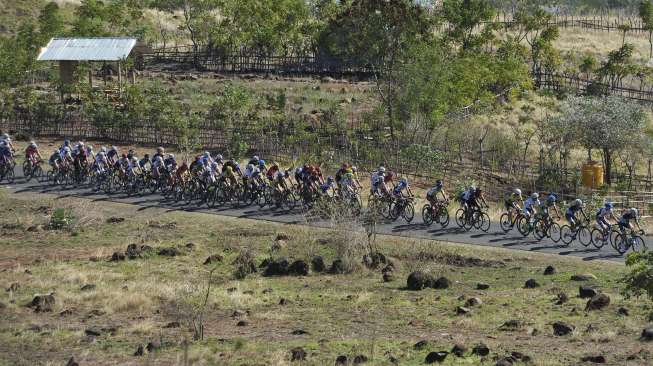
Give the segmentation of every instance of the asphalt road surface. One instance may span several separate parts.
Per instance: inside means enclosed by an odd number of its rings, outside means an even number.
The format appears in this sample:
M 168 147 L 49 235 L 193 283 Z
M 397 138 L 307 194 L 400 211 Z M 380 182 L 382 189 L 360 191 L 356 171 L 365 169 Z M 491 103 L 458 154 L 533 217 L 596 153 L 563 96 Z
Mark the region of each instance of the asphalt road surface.
M 443 229 L 437 222 L 428 227 L 422 223 L 421 214 L 421 207 L 416 207 L 416 213 L 413 222 L 408 224 L 400 218 L 396 221 L 379 224 L 376 233 L 397 236 L 435 240 L 527 251 L 579 257 L 586 261 L 597 260 L 604 260 L 623 261 L 623 257 L 616 253 L 610 244 L 598 250 L 592 246 L 584 247 L 579 242 L 572 242 L 568 247 L 562 243 L 555 243 L 549 239 L 537 240 L 532 236 L 524 237 L 515 230 L 505 234 L 498 224 L 493 222 L 487 233 L 473 229 L 469 232 L 458 228 L 452 217 L 448 227 Z M 200 208 L 195 204 L 175 203 L 164 199 L 158 194 L 146 194 L 142 196 L 128 197 L 124 194 L 117 194 L 107 195 L 103 193 L 93 192 L 89 187 L 75 188 L 64 188 L 46 183 L 40 183 L 35 180 L 27 183 L 22 176 L 22 172 L 18 167 L 14 184 L 0 184 L 11 192 L 22 193 L 40 193 L 79 197 L 97 201 L 108 201 L 132 204 L 141 206 L 140 210 L 146 210 L 153 207 L 166 207 L 173 210 L 179 210 L 208 213 L 227 216 L 261 220 L 290 224 L 307 224 L 305 216 L 297 210 L 290 212 L 275 210 L 268 208 L 260 209 L 257 205 L 241 208 L 220 208 L 210 209 L 205 206 Z M 327 222 L 317 220 L 308 222 L 308 224 L 323 227 L 328 226 Z

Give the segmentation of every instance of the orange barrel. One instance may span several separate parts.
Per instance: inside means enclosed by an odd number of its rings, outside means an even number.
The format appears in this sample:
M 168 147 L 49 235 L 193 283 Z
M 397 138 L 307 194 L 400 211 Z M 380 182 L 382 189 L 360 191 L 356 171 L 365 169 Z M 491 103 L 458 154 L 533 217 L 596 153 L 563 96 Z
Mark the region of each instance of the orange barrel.
M 583 186 L 587 188 L 592 188 L 594 183 L 594 168 L 595 162 L 590 161 L 584 164 L 583 165 L 581 169 L 581 181 Z
M 594 182 L 593 188 L 597 188 L 601 187 L 604 183 L 604 171 L 602 165 L 598 164 L 594 164 L 593 167 L 593 174 L 594 178 L 593 182 Z

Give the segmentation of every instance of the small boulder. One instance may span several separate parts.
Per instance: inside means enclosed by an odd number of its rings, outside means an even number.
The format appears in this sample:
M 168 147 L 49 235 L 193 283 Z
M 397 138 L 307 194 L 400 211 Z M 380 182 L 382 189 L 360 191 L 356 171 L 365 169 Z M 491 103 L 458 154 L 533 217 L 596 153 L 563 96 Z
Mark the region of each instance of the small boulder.
M 346 267 L 343 261 L 339 259 L 335 259 L 337 260 L 334 260 L 329 270 L 329 273 L 334 274 L 344 274 L 347 272 Z
M 190 242 L 185 245 L 185 248 L 190 251 L 194 250 L 196 246 L 193 242 Z
M 282 233 L 278 233 L 275 238 L 276 241 L 281 241 L 279 240 L 287 241 L 291 239 L 290 236 L 286 233 L 280 232 Z
M 213 254 L 206 258 L 206 259 L 203 263 L 204 265 L 208 265 L 221 262 L 223 261 L 223 257 L 221 255 L 217 254 Z
M 79 363 L 75 360 L 74 356 L 71 356 L 71 357 L 66 364 L 66 366 L 79 366 Z
M 288 272 L 290 275 L 303 276 L 307 276 L 309 273 L 309 266 L 305 261 L 301 260 L 298 260 L 294 262 L 288 267 Z
M 460 344 L 455 344 L 452 349 L 451 352 L 453 354 L 458 357 L 464 357 L 464 355 L 467 351 L 467 349 L 464 345 Z
M 236 326 L 243 327 L 247 326 L 249 325 L 248 321 L 244 320 L 240 320 L 236 325 Z
M 641 336 L 641 340 L 646 341 L 653 341 L 653 328 L 647 328 L 643 330 Z
M 150 353 L 157 351 L 161 348 L 161 342 L 156 340 L 148 343 L 146 346 L 147 351 Z
M 557 305 L 561 305 L 567 302 L 568 302 L 569 299 L 567 294 L 561 292 L 556 295 L 556 299 L 555 304 Z
M 343 366 L 348 364 L 348 360 L 347 356 L 343 355 L 341 355 L 336 358 L 335 363 L 336 366 Z
M 474 346 L 472 350 L 472 354 L 483 357 L 488 355 L 490 352 L 488 346 L 483 343 L 480 343 L 475 346 Z
M 420 271 L 410 273 L 407 279 L 407 287 L 409 290 L 418 291 L 428 287 L 432 281 L 432 277 L 431 276 Z
M 564 336 L 569 334 L 573 332 L 575 328 L 573 325 L 570 325 L 563 322 L 558 321 L 558 322 L 553 323 L 552 328 L 553 326 L 554 335 L 559 336 Z
M 544 271 L 544 275 L 552 275 L 556 273 L 556 268 L 550 265 L 546 267 Z
M 291 361 L 304 361 L 306 358 L 306 351 L 302 348 L 301 347 L 297 347 L 290 350 L 291 354 Z
M 291 332 L 292 335 L 307 335 L 310 333 L 302 329 L 296 329 Z
M 173 247 L 166 247 L 164 248 L 160 248 L 157 253 L 157 254 L 161 256 L 165 256 L 174 257 L 179 255 L 180 253 L 178 249 Z
M 383 273 L 382 277 L 384 282 L 390 282 L 394 281 L 395 278 L 393 272 L 385 272 L 387 273 Z
M 80 291 L 91 291 L 96 289 L 96 285 L 94 284 L 86 284 L 80 288 Z
M 126 258 L 124 253 L 120 252 L 114 252 L 111 257 L 110 260 L 110 261 L 115 262 L 120 261 L 124 261 Z
M 145 350 L 143 346 L 144 345 L 138 345 L 137 349 L 134 354 L 134 356 L 143 356 L 145 354 Z
M 541 286 L 540 285 L 535 279 L 530 279 L 525 282 L 524 288 L 529 289 L 537 288 Z
M 426 340 L 420 340 L 413 346 L 414 350 L 418 350 L 419 351 L 425 349 L 429 344 L 430 343 Z
M 433 283 L 431 287 L 435 289 L 446 289 L 450 287 L 451 285 L 451 281 L 445 277 L 441 277 L 436 280 Z
M 311 262 L 312 268 L 314 272 L 319 273 L 323 272 L 326 270 L 326 266 L 323 257 L 319 256 L 316 256 L 312 258 Z
M 382 264 L 386 264 L 387 260 L 384 254 L 378 252 L 374 252 L 374 253 L 364 255 L 363 258 L 362 262 L 366 267 L 371 269 L 375 269 L 379 268 Z
M 125 221 L 125 218 L 121 217 L 109 217 L 106 221 L 108 222 L 106 223 L 114 224 L 121 223 Z
M 592 287 L 590 286 L 584 285 L 579 287 L 579 297 L 582 298 L 591 298 L 597 295 L 598 291 Z
M 359 355 L 355 356 L 353 361 L 352 363 L 353 365 L 357 365 L 365 363 L 368 361 L 368 357 L 364 355 Z
M 127 247 L 125 254 L 127 258 L 131 259 L 135 259 L 140 257 L 141 255 L 141 248 L 136 244 L 129 244 Z
M 627 308 L 623 307 L 619 307 L 617 314 L 621 316 L 629 316 L 629 310 Z
M 476 285 L 476 289 L 479 290 L 486 290 L 490 288 L 490 285 L 485 283 L 479 283 Z
M 383 274 L 388 273 L 394 272 L 395 271 L 395 267 L 393 263 L 391 262 L 387 264 L 381 271 Z
M 456 309 L 456 314 L 459 315 L 465 315 L 470 313 L 471 311 L 471 309 L 464 307 L 458 306 Z
M 171 328 L 179 328 L 181 326 L 179 322 L 175 321 L 171 322 L 170 322 L 163 326 L 165 327 L 162 327 L 168 329 Z
M 581 361 L 584 362 L 593 363 L 602 364 L 606 363 L 606 358 L 602 355 L 589 355 L 581 358 Z
M 587 311 L 594 310 L 600 310 L 606 307 L 610 304 L 610 297 L 605 294 L 601 293 L 599 293 L 588 300 L 585 310 Z
M 52 312 L 55 302 L 55 297 L 51 294 L 48 295 L 38 295 L 34 297 L 32 301 L 28 305 L 28 307 L 33 308 L 35 312 Z
M 497 360 L 495 364 L 495 366 L 511 366 L 517 361 L 511 356 L 506 356 L 508 357 L 503 357 Z
M 446 358 L 448 356 L 448 352 L 442 351 L 438 352 L 431 352 L 426 356 L 425 361 L 426 364 L 432 364 L 438 362 L 443 362 Z
M 523 327 L 523 323 L 519 320 L 515 319 L 511 319 L 503 323 L 499 328 L 500 329 L 505 331 L 509 331 L 521 329 Z
M 480 298 L 476 297 L 472 297 L 472 298 L 467 299 L 465 303 L 465 307 L 472 307 L 482 305 L 482 301 Z
M 288 260 L 284 258 L 279 258 L 281 259 L 271 261 L 268 265 L 263 274 L 263 276 L 269 277 L 272 276 L 283 276 L 289 274 L 289 264 Z
M 596 276 L 590 273 L 585 273 L 587 274 L 580 274 L 572 275 L 570 278 L 571 281 L 584 282 L 590 281 L 592 280 L 596 280 L 597 278 Z
M 101 335 L 102 333 L 100 329 L 95 327 L 90 327 L 92 328 L 87 328 L 85 331 L 85 335 L 89 336 L 90 337 L 97 337 Z

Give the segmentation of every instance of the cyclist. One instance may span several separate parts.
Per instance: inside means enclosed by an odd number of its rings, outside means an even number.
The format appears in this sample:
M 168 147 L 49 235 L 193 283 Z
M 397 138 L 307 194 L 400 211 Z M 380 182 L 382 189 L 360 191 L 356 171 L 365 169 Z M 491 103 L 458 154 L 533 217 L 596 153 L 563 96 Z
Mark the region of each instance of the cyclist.
M 164 159 L 164 165 L 166 169 L 170 172 L 175 172 L 177 169 L 177 162 L 174 154 L 168 154 L 168 155 L 166 159 Z
M 155 154 L 152 157 L 152 161 L 156 160 L 158 158 L 156 157 L 161 157 L 163 159 L 165 156 L 165 149 L 162 147 L 158 147 L 156 150 Z
M 489 207 L 486 200 L 485 201 L 484 193 L 480 187 L 476 187 L 472 196 L 472 198 L 470 202 L 470 207 L 475 210 L 480 211 L 484 208 L 488 208 Z
M 334 187 L 333 187 L 335 179 L 331 176 L 329 176 L 326 181 L 319 186 L 319 192 L 323 195 L 332 196 L 329 191 L 333 191 Z
M 235 173 L 236 171 L 235 166 L 238 170 L 237 171 L 241 170 L 240 169 L 237 163 L 236 163 L 232 160 L 228 160 L 224 165 L 222 169 L 222 173 L 221 176 L 224 180 L 227 185 L 229 186 L 233 186 L 237 185 L 237 178 Z
M 462 208 L 467 212 L 470 207 L 470 203 L 474 196 L 475 196 L 476 188 L 474 185 L 472 185 L 462 192 L 460 196 L 461 208 Z
M 638 229 L 642 231 L 639 221 L 638 209 L 634 208 L 630 208 L 630 209 L 623 213 L 618 223 L 620 231 L 624 233 L 626 229 L 634 230 L 634 227 L 631 222 L 633 219 Z
M 394 199 L 399 199 L 406 198 L 414 196 L 413 195 L 410 189 L 410 187 L 406 178 L 401 178 L 398 185 L 394 188 L 392 194 Z M 405 190 L 409 194 L 405 195 L 404 195 L 403 191 Z
M 14 150 L 14 149 L 11 137 L 6 133 L 5 133 L 1 136 L 0 137 L 0 142 L 4 142 L 10 150 Z
M 161 169 L 165 169 L 165 163 L 163 155 L 157 153 L 152 160 L 151 164 L 151 168 L 152 174 L 154 178 L 158 178 L 159 177 L 161 173 Z
M 613 211 L 614 205 L 612 202 L 606 202 L 604 206 L 598 210 L 595 217 L 598 227 L 604 232 L 610 228 L 612 224 L 609 220 L 616 221 L 616 218 Z
M 107 155 L 107 159 L 110 165 L 112 166 L 116 165 L 117 162 L 119 158 L 119 154 L 118 150 L 116 146 L 112 146 L 110 150 L 108 151 Z
M 537 208 L 541 207 L 541 203 L 539 199 L 539 195 L 537 192 L 533 192 L 529 198 L 524 202 L 524 208 L 523 212 L 525 217 L 529 219 L 529 223 L 532 223 L 533 219 L 537 213 Z
M 277 174 L 280 170 L 278 165 L 276 162 L 272 162 L 270 167 L 265 173 L 266 178 L 271 182 L 273 182 L 275 179 L 277 175 Z
M 388 189 L 385 183 L 386 168 L 384 166 L 380 166 L 376 172 L 371 175 L 371 194 L 374 195 L 384 196 L 388 193 Z
M 56 172 L 59 168 L 59 163 L 61 159 L 60 149 L 55 149 L 53 153 L 50 156 L 48 160 L 53 172 Z
M 429 189 L 426 194 L 427 201 L 434 207 L 438 204 L 438 194 L 440 194 L 444 203 L 449 200 L 443 188 L 443 180 L 437 180 L 434 186 Z
M 248 165 L 251 164 L 255 166 L 258 166 L 259 164 L 259 160 L 260 160 L 258 156 L 256 155 L 254 155 L 250 160 L 248 163 Z
M 0 142 L 0 164 L 4 165 L 9 163 L 13 160 L 11 147 L 7 141 L 8 140 L 3 140 L 1 141 Z
M 144 156 L 138 163 L 139 166 L 142 171 L 146 171 L 148 170 L 147 168 L 149 164 L 150 168 L 152 166 L 152 162 L 150 159 L 149 153 L 145 153 Z
M 506 195 L 504 201 L 504 206 L 509 216 L 509 219 L 512 226 L 513 219 L 515 214 L 521 211 L 521 206 L 525 205 L 524 204 L 522 195 L 522 191 L 518 188 L 515 188 L 514 190 Z
M 260 171 L 258 167 L 253 164 L 248 164 L 243 175 L 243 184 L 248 187 L 248 183 L 252 185 L 252 187 L 256 187 L 256 182 L 258 178 L 260 175 Z
M 342 197 L 349 197 L 355 194 L 360 187 L 360 183 L 358 183 L 353 173 L 346 173 L 342 178 L 340 182 L 339 192 Z
M 104 173 L 106 169 L 108 166 L 108 162 L 105 151 L 101 151 L 96 155 L 95 160 L 95 168 L 97 173 L 100 174 Z
M 38 148 L 37 144 L 33 141 L 31 141 L 28 146 L 25 150 L 25 159 L 29 161 L 34 165 L 35 165 L 43 160 L 38 149 Z
M 70 149 L 70 141 L 68 140 L 64 140 L 63 146 L 62 144 L 59 149 L 60 155 L 61 156 L 65 155 L 64 154 L 64 150 L 67 148 Z
M 583 203 L 581 199 L 575 199 L 571 206 L 566 210 L 565 217 L 573 231 L 577 226 L 579 219 L 578 221 L 577 213 L 579 212 L 583 215 L 586 220 L 589 220 L 583 209 Z
M 539 211 L 536 217 L 545 220 L 549 218 L 551 209 L 555 212 L 557 217 L 560 218 L 560 214 L 556 204 L 557 200 L 557 196 L 551 193 L 547 196 L 546 200 L 542 201 L 539 206 Z

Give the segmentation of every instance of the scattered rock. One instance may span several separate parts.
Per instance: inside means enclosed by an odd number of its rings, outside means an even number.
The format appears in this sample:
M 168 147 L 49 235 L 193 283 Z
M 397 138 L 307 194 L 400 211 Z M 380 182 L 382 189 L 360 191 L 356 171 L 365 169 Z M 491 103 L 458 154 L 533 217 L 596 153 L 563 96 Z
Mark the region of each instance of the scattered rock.
M 629 316 L 629 310 L 627 308 L 623 307 L 619 307 L 618 312 L 617 310 L 618 315 L 623 316 Z
M 223 257 L 221 255 L 217 254 L 213 254 L 206 258 L 206 260 L 202 263 L 205 265 L 213 264 L 214 263 L 218 263 L 223 261 Z
M 465 303 L 465 307 L 472 307 L 482 305 L 482 301 L 480 298 L 476 297 L 472 297 L 472 298 L 467 299 Z
M 124 253 L 120 252 L 114 252 L 111 257 L 110 260 L 110 261 L 114 262 L 119 261 L 124 261 L 126 258 Z
M 597 295 L 598 291 L 592 287 L 584 285 L 579 287 L 579 297 L 582 298 L 591 298 Z
M 289 300 L 284 299 L 286 298 L 281 298 L 279 301 L 279 305 L 284 306 L 288 304 L 289 304 Z
M 531 357 L 520 352 L 519 352 L 513 351 L 515 352 L 511 352 L 511 354 L 512 355 L 508 356 L 516 361 L 519 361 L 525 363 L 531 363 L 529 362 L 533 359 Z
M 196 246 L 194 243 L 190 242 L 185 245 L 185 248 L 190 251 L 194 250 Z
M 464 307 L 458 306 L 456 309 L 456 314 L 459 315 L 465 315 L 470 313 L 471 311 L 471 309 Z
M 143 345 L 138 345 L 137 349 L 134 354 L 134 356 L 142 356 L 146 353 L 145 352 Z
M 18 283 L 12 283 L 6 290 L 6 292 L 17 292 L 20 288 L 20 284 Z
M 74 356 L 71 356 L 71 357 L 66 364 L 66 366 L 79 366 L 79 363 L 75 360 Z
M 80 291 L 91 291 L 96 289 L 96 285 L 94 284 L 86 284 L 80 288 Z
M 558 293 L 556 297 L 555 305 L 561 305 L 567 302 L 568 302 L 569 299 L 567 294 L 563 293 Z
M 498 359 L 494 366 L 511 366 L 513 365 L 515 361 L 513 357 L 509 356 Z
M 237 310 L 234 310 L 231 316 L 233 318 L 238 318 L 243 317 L 247 315 L 247 312 L 241 310 L 235 309 Z
M 364 265 L 368 268 L 372 269 L 376 269 L 380 267 L 382 263 L 383 264 L 387 264 L 387 260 L 384 254 L 378 252 L 374 252 L 374 253 L 364 255 L 362 261 Z
M 178 328 L 180 327 L 180 323 L 176 321 L 172 321 L 174 322 L 170 322 L 163 326 L 165 327 L 162 327 L 167 329 L 170 328 Z
M 323 272 L 326 270 L 326 266 L 323 257 L 319 256 L 316 256 L 312 258 L 311 262 L 312 268 L 314 272 L 319 273 Z
M 167 256 L 174 257 L 180 254 L 179 250 L 177 248 L 171 247 L 163 247 L 165 248 L 160 248 L 157 253 L 158 255 L 163 256 Z
M 345 265 L 343 261 L 339 259 L 333 261 L 332 265 L 328 271 L 332 274 L 343 274 L 347 272 L 346 269 Z
M 474 348 L 472 350 L 472 354 L 477 355 L 482 357 L 487 356 L 490 352 L 489 348 L 483 343 L 479 343 L 478 345 L 474 346 Z
M 302 329 L 296 329 L 291 332 L 292 335 L 306 335 L 310 333 Z
M 140 258 L 141 256 L 141 251 L 140 247 L 136 244 L 129 244 L 127 247 L 125 254 L 127 258 L 132 259 Z
M 309 273 L 309 266 L 305 261 L 301 260 L 298 260 L 294 262 L 288 267 L 288 272 L 290 275 L 303 276 L 307 276 Z
M 348 360 L 347 356 L 341 355 L 336 358 L 335 365 L 346 365 L 348 364 Z
M 420 340 L 413 346 L 414 350 L 422 350 L 426 348 L 429 344 L 430 343 L 426 340 Z
M 241 320 L 235 325 L 241 327 L 247 326 L 249 325 L 248 321 L 244 320 Z
M 431 276 L 420 271 L 410 273 L 407 279 L 407 287 L 409 290 L 418 291 L 428 287 L 432 284 L 433 281 Z
M 108 223 L 112 224 L 121 223 L 125 221 L 125 218 L 121 217 L 110 217 L 105 221 Z
M 276 241 L 281 241 L 279 240 L 287 241 L 291 239 L 289 235 L 286 233 L 278 233 L 275 238 Z
M 556 268 L 550 265 L 546 267 L 544 271 L 544 275 L 552 275 L 556 273 Z
M 653 328 L 647 328 L 643 330 L 641 336 L 641 340 L 648 341 L 653 341 Z
M 451 281 L 445 277 L 441 277 L 436 280 L 433 283 L 431 287 L 435 289 L 446 289 L 450 287 L 451 285 Z
M 479 290 L 486 290 L 490 288 L 490 285 L 485 283 L 479 283 L 476 285 L 476 289 Z
M 383 274 L 387 273 L 391 273 L 395 271 L 395 265 L 391 262 L 387 264 L 381 271 Z
M 581 360 L 582 362 L 586 362 L 593 363 L 602 364 L 606 363 L 606 360 L 604 356 L 602 355 L 590 355 L 588 356 L 582 357 Z
M 448 354 L 448 352 L 442 351 L 438 352 L 431 352 L 426 356 L 425 361 L 426 364 L 430 364 L 438 362 L 443 362 L 446 358 Z
M 279 259 L 270 261 L 263 274 L 263 276 L 283 276 L 288 275 L 289 271 L 289 264 L 288 260 L 284 258 Z
M 391 272 L 385 272 L 387 273 L 383 273 L 382 277 L 384 282 L 391 282 L 395 280 L 394 274 Z
M 364 355 L 358 355 L 357 357 L 356 355 L 353 361 L 353 365 L 357 365 L 365 363 L 368 361 L 368 357 Z
M 601 293 L 598 294 L 594 296 L 587 302 L 585 310 L 587 311 L 604 309 L 606 307 L 610 304 L 610 297 L 605 294 Z
M 86 335 L 92 337 L 96 337 L 100 336 L 102 332 L 101 331 L 100 329 L 93 327 L 85 329 L 85 333 Z
M 35 312 L 52 312 L 55 302 L 55 297 L 51 294 L 48 295 L 38 295 L 34 297 L 32 301 L 28 305 L 28 307 L 33 308 Z
M 306 358 L 306 351 L 302 348 L 301 347 L 297 347 L 290 350 L 291 354 L 291 361 L 304 361 Z
M 590 273 L 585 273 L 587 274 L 580 274 L 572 275 L 570 279 L 571 281 L 584 282 L 590 281 L 592 280 L 596 280 L 597 278 L 596 276 Z
M 540 285 L 535 279 L 530 279 L 525 282 L 524 288 L 529 289 L 537 288 L 541 286 Z
M 523 324 L 520 320 L 515 319 L 511 319 L 503 323 L 499 328 L 499 329 L 504 330 L 517 330 L 521 328 L 522 328 Z
M 467 351 L 467 349 L 464 345 L 460 344 L 455 344 L 452 349 L 451 352 L 453 354 L 458 357 L 464 357 L 464 355 Z
M 161 342 L 159 341 L 150 341 L 146 346 L 147 351 L 150 353 L 154 352 L 160 349 L 161 347 Z
M 564 336 L 569 334 L 573 332 L 575 328 L 573 325 L 570 325 L 559 321 L 554 323 L 553 324 L 552 326 L 554 331 L 554 335 L 559 336 Z

